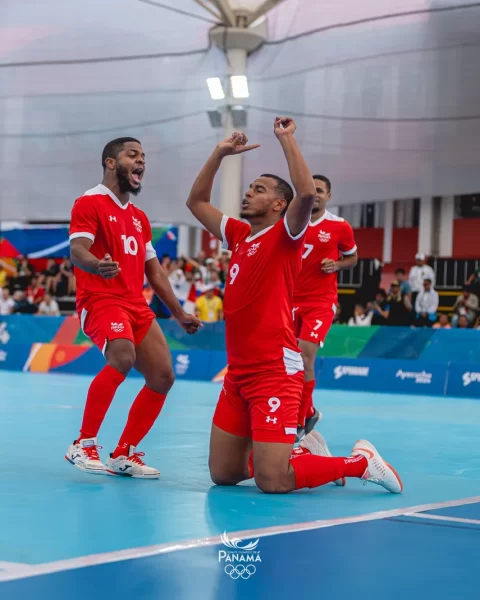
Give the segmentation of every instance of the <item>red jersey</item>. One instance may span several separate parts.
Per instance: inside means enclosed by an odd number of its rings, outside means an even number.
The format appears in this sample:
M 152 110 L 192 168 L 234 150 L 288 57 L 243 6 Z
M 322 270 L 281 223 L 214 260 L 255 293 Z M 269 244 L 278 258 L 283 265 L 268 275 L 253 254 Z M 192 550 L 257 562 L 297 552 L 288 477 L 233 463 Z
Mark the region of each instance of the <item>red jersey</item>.
M 90 239 L 93 243 L 89 251 L 101 260 L 106 254 L 110 254 L 113 261 L 118 261 L 121 271 L 115 278 L 105 279 L 97 274 L 91 274 L 79 269 L 75 270 L 77 285 L 77 307 L 84 307 L 100 296 L 104 298 L 122 299 L 128 302 L 140 300 L 144 302 L 142 290 L 144 282 L 145 262 L 155 257 L 156 254 L 151 242 L 152 236 L 150 223 L 145 213 L 133 205 L 130 201 L 123 205 L 115 195 L 106 186 L 98 185 L 76 200 L 71 213 L 70 240 L 82 237 Z
M 254 372 L 272 370 L 278 366 L 291 375 L 303 369 L 292 321 L 292 294 L 295 280 L 301 270 L 303 245 L 305 232 L 295 237 L 291 237 L 286 219 L 282 219 L 274 225 L 252 236 L 249 223 L 224 216 L 222 222 L 223 247 L 232 251 L 224 298 L 224 309 L 226 328 L 226 342 L 229 370 Z
M 347 255 L 355 253 L 357 249 L 354 238 L 352 227 L 344 219 L 325 211 L 324 215 L 316 221 L 310 224 L 305 239 L 302 267 L 300 274 L 296 282 L 293 301 L 295 306 L 303 306 L 336 305 L 338 301 L 337 290 L 337 273 L 326 274 L 321 269 L 323 259 L 328 258 L 337 261 L 340 254 Z

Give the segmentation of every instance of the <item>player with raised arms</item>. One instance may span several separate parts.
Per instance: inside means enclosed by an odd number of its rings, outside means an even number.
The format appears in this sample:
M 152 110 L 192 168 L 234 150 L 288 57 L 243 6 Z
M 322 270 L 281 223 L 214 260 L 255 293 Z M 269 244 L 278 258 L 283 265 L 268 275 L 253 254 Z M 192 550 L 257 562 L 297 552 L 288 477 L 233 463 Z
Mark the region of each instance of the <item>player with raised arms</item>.
M 171 355 L 164 336 L 142 293 L 145 275 L 154 291 L 164 302 L 182 327 L 190 334 L 198 330 L 201 321 L 184 312 L 175 296 L 165 272 L 159 262 L 152 244 L 152 231 L 147 215 L 130 201 L 130 196 L 139 194 L 146 166 L 144 150 L 137 139 L 124 137 L 113 140 L 106 145 L 102 154 L 103 182 L 85 193 L 75 201 L 71 214 L 70 237 L 71 259 L 76 268 L 77 288 L 77 309 L 83 331 L 104 354 L 107 363 L 90 384 L 79 437 L 69 447 L 65 458 L 83 472 L 155 479 L 160 475 L 158 470 L 145 464 L 136 448 L 154 424 L 165 402 L 166 396 L 174 382 Z M 106 465 L 99 459 L 97 434 L 118 388 L 133 367 L 145 377 L 145 384 L 134 401 L 129 413 L 127 423 L 116 448 L 110 455 Z
M 274 130 L 285 155 L 296 196 L 288 183 L 276 175 L 264 174 L 252 183 L 242 202 L 240 220 L 223 215 L 210 201 L 214 179 L 224 158 L 256 149 L 258 145 L 249 145 L 245 135 L 237 132 L 217 146 L 198 175 L 186 204 L 198 220 L 232 252 L 224 299 L 228 370 L 215 412 L 211 432 L 209 466 L 212 480 L 218 485 L 234 485 L 253 476 L 259 488 L 267 493 L 284 493 L 307 487 L 313 488 L 344 477 L 357 477 L 376 483 L 397 494 L 402 490 L 401 480 L 370 443 L 363 440 L 356 442 L 350 457 L 331 458 L 322 437 L 315 430 L 304 438 L 299 447 L 293 452 L 304 380 L 304 368 L 293 325 L 292 306 L 294 285 L 301 268 L 304 242 L 315 197 L 314 181 L 294 137 L 296 126 L 292 118 L 275 118 Z

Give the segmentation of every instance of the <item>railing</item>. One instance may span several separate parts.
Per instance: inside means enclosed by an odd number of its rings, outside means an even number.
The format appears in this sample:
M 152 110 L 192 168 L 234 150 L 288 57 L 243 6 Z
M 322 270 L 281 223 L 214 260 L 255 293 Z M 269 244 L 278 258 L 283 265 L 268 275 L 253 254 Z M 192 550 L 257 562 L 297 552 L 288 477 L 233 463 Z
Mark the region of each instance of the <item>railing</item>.
M 358 263 L 353 269 L 340 271 L 338 275 L 338 284 L 340 288 L 361 288 L 367 279 L 370 279 L 376 276 L 380 278 L 381 274 L 381 268 L 378 259 L 359 259 Z
M 480 265 L 480 259 L 462 259 L 440 258 L 435 258 L 428 262 L 436 273 L 436 280 L 435 289 L 440 290 L 457 289 L 462 288 L 469 277 Z

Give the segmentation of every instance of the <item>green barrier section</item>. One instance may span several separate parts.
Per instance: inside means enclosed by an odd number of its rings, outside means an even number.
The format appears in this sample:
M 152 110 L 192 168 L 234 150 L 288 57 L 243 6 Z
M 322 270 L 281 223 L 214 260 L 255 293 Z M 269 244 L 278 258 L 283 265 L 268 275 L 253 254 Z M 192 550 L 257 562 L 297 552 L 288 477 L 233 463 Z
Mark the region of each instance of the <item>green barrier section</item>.
M 345 325 L 333 325 L 328 334 L 324 347 L 318 351 L 318 356 L 329 357 L 333 357 L 356 358 L 363 350 L 368 342 L 376 333 L 380 326 L 360 327 L 349 327 Z

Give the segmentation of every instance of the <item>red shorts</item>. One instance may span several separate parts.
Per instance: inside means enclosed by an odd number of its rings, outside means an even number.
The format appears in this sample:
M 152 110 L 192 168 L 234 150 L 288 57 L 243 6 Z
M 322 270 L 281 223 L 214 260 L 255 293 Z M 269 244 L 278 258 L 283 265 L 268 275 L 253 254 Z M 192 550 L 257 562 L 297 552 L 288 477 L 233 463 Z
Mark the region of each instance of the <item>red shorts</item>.
M 317 344 L 322 348 L 335 316 L 336 310 L 335 304 L 324 306 L 302 306 L 293 308 L 293 315 L 295 332 L 297 339 L 310 342 Z
M 116 339 L 127 339 L 133 342 L 135 346 L 139 345 L 146 335 L 150 328 L 155 315 L 146 303 L 142 301 L 131 303 L 109 299 L 98 299 L 87 308 L 80 309 L 79 314 L 83 333 L 105 354 L 108 341 Z
M 226 376 L 213 419 L 213 423 L 222 430 L 233 435 L 250 438 L 259 442 L 286 443 L 294 444 L 297 431 L 298 414 L 301 400 L 304 380 L 304 372 L 300 371 L 288 376 L 285 371 L 281 372 L 274 371 L 252 376 L 235 376 L 228 372 Z

